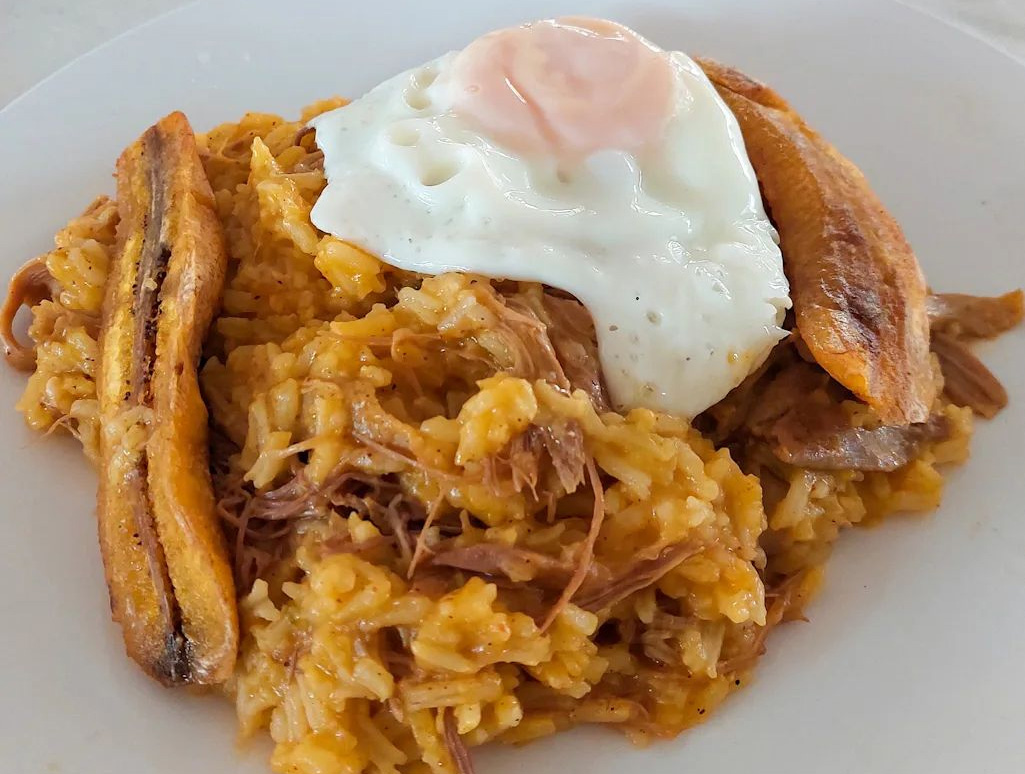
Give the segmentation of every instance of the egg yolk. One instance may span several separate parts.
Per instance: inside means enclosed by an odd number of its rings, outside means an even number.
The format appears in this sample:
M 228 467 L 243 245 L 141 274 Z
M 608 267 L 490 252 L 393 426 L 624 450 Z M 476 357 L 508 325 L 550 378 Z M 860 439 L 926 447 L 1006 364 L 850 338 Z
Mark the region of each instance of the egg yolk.
M 493 139 L 519 152 L 540 153 L 565 158 L 582 158 L 604 149 L 634 151 L 659 138 L 672 113 L 674 74 L 668 56 L 625 27 L 602 19 L 566 18 L 497 31 L 477 39 L 455 57 L 452 70 L 453 110 L 472 122 Z

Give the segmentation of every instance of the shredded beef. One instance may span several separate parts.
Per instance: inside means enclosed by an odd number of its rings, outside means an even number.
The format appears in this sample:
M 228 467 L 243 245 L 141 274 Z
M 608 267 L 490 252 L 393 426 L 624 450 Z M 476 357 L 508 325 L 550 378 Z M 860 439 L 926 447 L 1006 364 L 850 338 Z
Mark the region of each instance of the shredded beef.
M 655 558 L 638 560 L 611 581 L 600 586 L 591 587 L 574 599 L 575 604 L 584 609 L 594 612 L 610 607 L 621 601 L 634 592 L 652 585 L 677 566 L 700 550 L 700 546 L 687 542 L 664 548 Z
M 746 405 L 729 414 L 731 436 L 717 438 L 721 443 L 744 438 L 750 457 L 752 444 L 766 448 L 781 462 L 804 468 L 826 470 L 893 471 L 911 462 L 924 443 L 942 439 L 950 433 L 949 422 L 941 415 L 933 415 L 926 422 L 902 426 L 861 427 L 854 425 L 840 403 L 851 397 L 815 365 L 791 355 L 783 365 L 765 374 L 758 384 L 748 387 L 742 399 Z
M 927 422 L 905 426 L 883 426 L 872 429 L 848 426 L 845 413 L 837 407 L 833 410 L 792 411 L 774 424 L 772 450 L 781 461 L 800 467 L 823 470 L 893 471 L 909 463 L 915 456 L 924 442 L 942 440 L 950 434 L 949 421 L 942 415 L 933 415 Z
M 483 461 L 483 482 L 495 496 L 503 497 L 529 489 L 534 500 L 542 503 L 574 491 L 583 483 L 587 456 L 584 448 L 582 428 L 576 420 L 559 418 L 545 425 L 531 425 L 523 432 L 516 436 L 499 452 Z M 541 484 L 547 480 L 543 474 L 549 464 L 562 491 L 545 491 Z
M 340 472 L 319 485 L 310 484 L 301 469 L 285 484 L 267 492 L 254 493 L 238 473 L 214 470 L 214 480 L 218 498 L 217 511 L 234 536 L 235 571 L 241 588 L 247 588 L 274 561 L 280 558 L 298 521 L 309 518 L 320 518 L 337 508 L 356 512 L 374 523 L 388 541 L 393 541 L 404 558 L 411 561 L 415 541 L 411 533 L 410 522 L 422 522 L 425 518 L 423 506 L 414 498 L 404 493 L 392 476 L 374 476 L 353 471 Z M 350 541 L 334 539 L 327 542 L 323 548 L 326 552 L 363 552 L 378 547 L 370 541 L 357 544 Z
M 928 297 L 926 306 L 933 333 L 937 332 L 965 338 L 992 338 L 1007 331 L 1021 323 L 1025 309 L 1025 294 L 1019 289 L 997 297 L 987 297 L 962 294 L 933 294 Z
M 441 709 L 444 731 L 443 736 L 449 755 L 458 774 L 474 774 L 474 769 L 469 752 L 458 731 L 454 711 L 450 706 Z
M 586 467 L 593 492 L 594 506 L 590 525 L 574 570 L 565 587 L 541 625 L 541 631 L 547 630 L 567 604 L 571 602 L 587 578 L 593 562 L 595 545 L 606 514 L 604 491 L 597 468 L 592 458 L 587 458 Z
M 502 450 L 483 461 L 483 482 L 494 495 L 501 497 L 528 489 L 536 497 L 544 449 L 540 440 L 540 434 L 536 426 L 532 425 L 515 437 Z
M 988 418 L 995 416 L 1009 402 L 1006 391 L 999 381 L 971 351 L 964 342 L 977 339 L 994 337 L 1020 324 L 1025 314 L 1025 294 L 1019 289 L 997 297 L 986 297 L 963 294 L 932 294 L 926 302 L 932 330 L 931 350 L 938 358 L 944 380 L 944 391 L 949 400 L 958 405 L 970 407 L 974 412 Z
M 559 418 L 546 425 L 534 427 L 557 475 L 559 481 L 565 493 L 572 493 L 584 482 L 587 459 L 584 443 L 583 430 L 575 419 Z
M 990 419 L 1008 404 L 1008 395 L 1001 383 L 971 351 L 965 344 L 948 334 L 934 331 L 931 341 L 931 349 L 937 355 L 944 378 L 944 392 L 951 402 L 957 405 L 970 407 L 974 412 Z
M 505 544 L 488 542 L 456 547 L 438 547 L 430 562 L 432 566 L 450 567 L 490 577 L 503 577 L 514 583 L 527 582 L 549 590 L 560 590 L 565 588 L 575 569 L 573 563 L 535 551 Z M 587 586 L 604 584 L 611 580 L 611 574 L 605 566 L 597 562 L 592 562 L 585 582 Z
M 547 315 L 548 334 L 572 388 L 583 390 L 589 397 L 596 410 L 600 413 L 611 410 L 603 380 L 597 345 L 596 333 L 592 317 L 583 304 L 572 298 L 565 298 L 546 291 L 543 296 L 543 308 Z
M 537 322 L 541 327 L 545 344 L 542 348 L 546 353 L 550 349 L 558 364 L 562 380 L 552 382 L 563 388 L 585 391 L 598 413 L 611 410 L 602 376 L 595 329 L 590 313 L 579 301 L 552 288 L 539 289 L 535 287 L 504 294 L 506 305 L 511 309 Z
M 45 299 L 55 298 L 59 292 L 59 285 L 47 269 L 44 256 L 40 256 L 25 263 L 11 279 L 7 295 L 0 311 L 0 340 L 4 347 L 6 359 L 11 366 L 23 371 L 31 371 L 35 366 L 35 348 L 31 345 L 27 345 L 19 341 L 13 330 L 15 317 L 22 306 L 33 306 Z
M 490 309 L 498 318 L 498 326 L 491 332 L 500 336 L 513 362 L 509 371 L 514 376 L 530 380 L 542 379 L 564 389 L 569 389 L 570 384 L 550 338 L 545 324 L 530 305 L 518 294 L 504 297 L 496 295 Z
M 829 383 L 829 376 L 818 367 L 801 360 L 797 360 L 781 370 L 754 391 L 756 397 L 744 420 L 744 425 L 747 430 L 757 436 L 766 437 L 771 435 L 774 425 L 789 414 L 806 410 L 814 394 L 823 390 Z

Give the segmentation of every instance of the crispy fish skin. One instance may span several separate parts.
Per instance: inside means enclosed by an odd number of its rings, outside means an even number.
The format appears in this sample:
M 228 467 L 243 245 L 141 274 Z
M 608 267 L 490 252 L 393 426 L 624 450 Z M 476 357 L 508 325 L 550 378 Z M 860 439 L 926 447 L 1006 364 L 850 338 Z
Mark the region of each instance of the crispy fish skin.
M 777 93 L 739 72 L 706 59 L 699 63 L 737 119 L 768 209 L 779 231 L 786 273 L 790 281 L 798 331 L 818 363 L 836 380 L 874 408 L 884 423 L 904 425 L 926 421 L 937 393 L 929 357 L 929 325 L 926 309 L 927 288 L 920 267 L 900 228 L 870 188 L 861 172 L 801 119 Z
M 98 506 L 99 533 L 114 619 L 121 623 L 127 651 L 151 676 L 166 684 L 223 682 L 232 672 L 239 638 L 234 586 L 224 540 L 216 515 L 208 464 L 206 408 L 199 391 L 197 373 L 200 349 L 220 298 L 227 259 L 222 230 L 213 208 L 213 195 L 196 150 L 194 134 L 183 113 L 172 113 L 156 124 L 122 154 L 117 166 L 119 225 L 117 255 L 111 267 L 103 308 L 99 394 L 101 417 L 101 477 Z

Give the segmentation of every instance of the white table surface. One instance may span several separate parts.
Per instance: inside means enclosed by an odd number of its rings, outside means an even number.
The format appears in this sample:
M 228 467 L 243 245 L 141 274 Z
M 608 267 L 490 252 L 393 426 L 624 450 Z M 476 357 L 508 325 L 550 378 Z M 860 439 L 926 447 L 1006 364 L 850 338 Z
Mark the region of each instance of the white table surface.
M 184 0 L 0 0 L 0 107 L 37 82 L 83 53 L 119 34 L 162 13 L 185 4 Z M 973 33 L 1025 63 L 1025 0 L 906 0 L 905 4 L 917 7 Z

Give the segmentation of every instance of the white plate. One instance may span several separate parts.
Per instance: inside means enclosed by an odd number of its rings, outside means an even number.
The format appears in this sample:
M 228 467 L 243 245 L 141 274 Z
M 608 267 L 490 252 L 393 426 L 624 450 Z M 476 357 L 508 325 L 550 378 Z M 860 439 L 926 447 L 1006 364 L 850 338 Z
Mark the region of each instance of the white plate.
M 119 150 L 159 116 L 181 107 L 199 129 L 255 109 L 295 114 L 302 104 L 333 93 L 357 95 L 382 78 L 465 42 L 487 29 L 544 16 L 585 12 L 620 19 L 665 46 L 718 57 L 770 82 L 861 167 L 907 230 L 934 288 L 991 293 L 1025 284 L 1022 256 L 1025 240 L 1025 69 L 970 37 L 898 5 L 878 0 L 599 1 L 287 3 L 276 0 L 214 0 L 171 13 L 78 60 L 0 112 L 2 274 L 7 275 L 25 258 L 47 249 L 52 233 L 102 189 L 110 192 L 112 165 Z M 794 624 L 772 637 L 756 683 L 729 701 L 704 727 L 638 752 L 617 734 L 588 729 L 527 747 L 478 753 L 478 770 L 486 774 L 520 771 L 714 771 L 1000 774 L 1025 771 L 1025 479 L 1020 460 L 1025 434 L 1025 339 L 1019 330 L 988 349 L 986 356 L 1012 395 L 1012 405 L 995 423 L 980 422 L 971 464 L 952 475 L 944 507 L 932 516 L 896 518 L 881 528 L 845 534 L 808 624 Z M 264 748 L 240 756 L 228 703 L 159 689 L 124 657 L 119 631 L 110 623 L 93 521 L 95 476 L 72 441 L 34 437 L 13 410 L 24 377 L 3 368 L 0 372 L 0 494 L 5 532 L 0 547 L 0 770 L 12 774 L 222 774 L 267 772 Z

